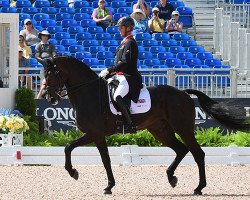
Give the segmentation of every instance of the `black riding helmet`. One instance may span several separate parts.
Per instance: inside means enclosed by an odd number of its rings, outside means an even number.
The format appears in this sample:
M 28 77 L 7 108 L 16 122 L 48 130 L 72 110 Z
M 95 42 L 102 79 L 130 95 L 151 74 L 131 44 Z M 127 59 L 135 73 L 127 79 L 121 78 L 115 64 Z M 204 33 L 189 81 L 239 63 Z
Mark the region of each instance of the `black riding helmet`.
M 129 27 L 130 26 L 134 27 L 135 25 L 133 18 L 129 17 L 130 16 L 127 16 L 120 18 L 117 23 L 116 26 L 120 26 L 118 27 L 122 26 Z

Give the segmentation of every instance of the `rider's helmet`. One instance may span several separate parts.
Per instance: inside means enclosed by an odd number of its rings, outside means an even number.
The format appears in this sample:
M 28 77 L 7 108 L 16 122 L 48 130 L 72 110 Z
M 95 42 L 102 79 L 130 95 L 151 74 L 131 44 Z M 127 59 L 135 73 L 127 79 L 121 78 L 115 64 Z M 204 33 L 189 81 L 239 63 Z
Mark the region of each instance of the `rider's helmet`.
M 126 16 L 121 18 L 118 20 L 118 21 L 116 26 L 120 27 L 123 26 L 127 27 L 131 26 L 133 28 L 135 26 L 135 22 L 134 22 L 133 18 L 129 17 L 130 16 Z

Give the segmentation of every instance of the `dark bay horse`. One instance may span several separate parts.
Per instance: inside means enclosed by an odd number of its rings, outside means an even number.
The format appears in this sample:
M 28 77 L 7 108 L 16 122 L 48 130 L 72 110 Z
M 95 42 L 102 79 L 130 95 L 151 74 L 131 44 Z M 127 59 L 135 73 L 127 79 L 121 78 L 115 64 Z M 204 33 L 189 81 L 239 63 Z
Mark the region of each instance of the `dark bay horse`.
M 231 128 L 238 129 L 249 129 L 250 125 L 247 122 L 245 109 L 235 106 L 231 106 L 224 103 L 218 103 L 199 91 L 190 89 L 182 91 L 170 86 L 164 85 L 148 88 L 151 98 L 151 108 L 148 112 L 141 114 L 136 114 L 132 116 L 133 120 L 137 126 L 138 130 L 147 129 L 162 143 L 175 151 L 176 155 L 175 159 L 166 171 L 168 180 L 172 187 L 176 187 L 177 179 L 174 173 L 178 165 L 190 150 L 198 166 L 199 172 L 199 183 L 194 192 L 195 195 L 202 195 L 202 190 L 206 185 L 205 164 L 204 160 L 205 154 L 196 140 L 194 135 L 195 117 L 195 107 L 193 99 L 188 94 L 193 94 L 197 96 L 202 108 L 211 116 Z M 102 79 L 84 63 L 72 57 L 58 57 L 51 60 L 47 60 L 47 66 L 45 69 L 45 75 L 49 102 L 56 104 L 60 98 L 60 92 L 65 85 L 70 102 L 76 113 L 76 119 L 77 127 L 85 134 L 81 137 L 67 144 L 65 148 L 65 168 L 72 177 L 77 180 L 79 176 L 77 170 L 72 167 L 71 158 L 71 153 L 74 148 L 94 142 L 99 150 L 108 178 L 108 184 L 104 191 L 105 194 L 112 194 L 111 190 L 115 184 L 115 180 L 112 171 L 110 158 L 105 138 L 105 136 L 116 133 L 116 116 L 111 113 L 108 103 L 107 89 L 107 83 Z M 180 142 L 175 136 L 175 132 L 181 137 L 184 143 Z

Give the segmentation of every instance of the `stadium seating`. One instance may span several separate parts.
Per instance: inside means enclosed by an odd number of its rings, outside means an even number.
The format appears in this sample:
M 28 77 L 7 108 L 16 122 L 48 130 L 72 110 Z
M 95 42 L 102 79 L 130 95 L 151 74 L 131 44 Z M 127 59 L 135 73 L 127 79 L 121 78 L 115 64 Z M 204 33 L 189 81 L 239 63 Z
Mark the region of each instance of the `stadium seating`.
M 185 60 L 184 63 L 184 64 L 190 66 L 188 67 L 193 67 L 197 65 L 202 65 L 202 63 L 200 59 L 196 58 L 189 58 Z
M 55 39 L 59 41 L 63 39 L 70 39 L 70 34 L 66 32 L 56 32 L 54 38 L 55 36 Z
M 205 59 L 204 64 L 210 66 L 208 67 L 212 67 L 221 66 L 222 65 L 221 61 L 219 59 L 211 58 L 207 58 L 209 59 Z
M 143 51 L 145 52 L 139 52 L 138 57 L 140 60 L 149 59 L 151 59 L 153 57 L 151 52 L 147 51 Z
M 93 38 L 91 34 L 87 32 L 82 32 L 84 33 L 78 33 L 75 35 L 75 39 L 78 41 L 78 44 L 82 44 L 83 39 L 84 40 L 88 40 Z
M 160 46 L 151 46 L 149 49 L 149 50 L 153 55 L 155 58 L 156 56 L 159 52 L 165 52 L 166 50 L 164 47 Z
M 34 7 L 38 8 L 49 7 L 51 6 L 49 1 L 45 0 L 36 0 L 34 3 Z
M 153 33 L 152 35 L 152 39 L 154 39 L 158 41 L 167 40 L 171 39 L 170 38 L 170 35 L 166 33 Z
M 106 58 L 104 61 L 104 65 L 107 67 L 113 66 L 115 61 L 115 59 L 113 58 Z
M 180 59 L 176 58 L 169 58 L 167 59 L 166 59 L 164 64 L 168 66 L 170 68 L 172 68 L 176 65 L 182 65 L 182 63 Z
M 166 59 L 173 58 L 174 58 L 174 57 L 173 53 L 169 52 L 159 52 L 157 55 L 158 59 L 160 60 L 161 64 L 164 64 Z
M 34 13 L 33 19 L 37 20 L 35 21 L 40 21 L 44 19 L 50 19 L 50 16 L 48 14 L 42 13 L 36 13 L 35 15 Z
M 68 1 L 59 0 L 55 0 L 57 1 L 54 1 L 54 7 L 57 8 L 68 7 Z
M 73 15 L 73 19 L 74 19 L 78 22 L 80 22 L 85 19 L 91 19 L 89 14 L 85 13 L 77 13 Z
M 189 52 L 179 52 L 178 54 L 177 52 L 176 58 L 179 58 L 182 62 L 184 65 L 184 62 L 186 59 L 193 58 L 193 54 Z
M 92 56 L 90 52 L 83 51 L 81 52 L 77 52 L 75 53 L 75 57 L 80 60 L 83 60 L 85 58 L 92 58 Z
M 0 7 L 9 7 L 10 6 L 10 2 L 7 0 L 0 0 Z
M 206 59 L 212 59 L 213 57 L 212 53 L 210 52 L 199 52 L 196 54 L 196 58 L 199 58 L 203 63 L 205 60 Z

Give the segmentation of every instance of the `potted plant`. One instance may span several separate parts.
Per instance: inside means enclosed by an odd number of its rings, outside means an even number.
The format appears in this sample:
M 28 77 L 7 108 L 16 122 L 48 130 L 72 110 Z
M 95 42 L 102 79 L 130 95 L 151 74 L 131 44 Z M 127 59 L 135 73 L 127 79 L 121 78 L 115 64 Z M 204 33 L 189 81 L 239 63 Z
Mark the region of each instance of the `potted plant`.
M 26 121 L 22 118 L 16 115 L 12 115 L 8 116 L 0 115 L 0 146 L 8 146 L 23 145 L 23 133 L 25 133 L 28 129 L 29 131 L 29 127 Z

